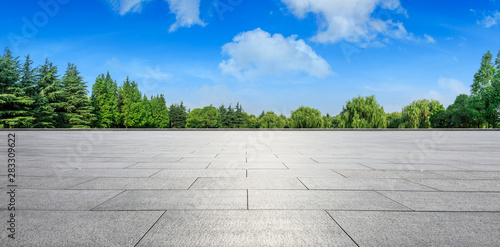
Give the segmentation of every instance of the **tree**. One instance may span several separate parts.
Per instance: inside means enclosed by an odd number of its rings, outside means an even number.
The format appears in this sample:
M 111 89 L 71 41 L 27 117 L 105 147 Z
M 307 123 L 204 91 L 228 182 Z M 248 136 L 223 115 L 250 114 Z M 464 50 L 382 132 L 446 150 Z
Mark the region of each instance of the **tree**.
M 39 86 L 40 86 L 42 96 L 46 98 L 45 104 L 46 104 L 50 107 L 46 112 L 52 115 L 50 116 L 46 116 L 47 120 L 51 119 L 53 127 L 61 128 L 65 128 L 69 127 L 68 117 L 67 114 L 69 106 L 68 101 L 68 96 L 64 90 L 59 78 L 57 66 L 53 65 L 47 58 L 45 62 L 40 68 L 39 76 L 40 76 Z
M 20 78 L 19 65 L 18 59 L 13 57 L 9 49 L 5 49 L 5 53 L 0 58 L 0 128 L 20 128 L 31 127 L 35 119 L 30 113 L 30 107 L 34 101 L 27 96 L 23 90 L 19 82 Z
M 390 113 L 386 114 L 386 124 L 387 128 L 399 128 L 402 122 L 402 113 L 400 112 L 392 112 L 394 113 Z
M 480 67 L 478 71 L 474 76 L 474 80 L 471 86 L 471 100 L 469 100 L 469 106 L 472 111 L 472 121 L 477 123 L 477 127 L 496 127 L 498 124 L 498 120 L 499 114 L 498 109 L 500 105 L 500 89 L 498 83 L 499 73 L 498 69 L 500 64 L 500 51 L 493 65 L 492 59 L 493 57 L 489 50 L 487 53 L 483 55 Z
M 323 120 L 320 111 L 316 109 L 304 106 L 302 106 L 297 109 L 296 110 L 291 112 L 290 125 L 293 128 L 321 128 L 323 124 Z
M 400 127 L 405 128 L 432 128 L 431 120 L 435 114 L 436 115 L 435 120 L 435 124 L 439 124 L 439 118 L 444 111 L 444 107 L 436 100 L 430 100 L 425 99 L 421 100 L 417 100 L 413 101 L 410 105 L 404 107 L 402 113 L 402 122 Z
M 124 83 L 117 89 L 120 100 L 120 116 L 123 121 L 123 125 L 127 128 L 131 127 L 136 128 L 142 127 L 147 124 L 147 114 L 145 108 L 148 105 L 147 98 L 145 103 L 142 99 L 142 95 L 138 88 L 138 84 L 134 81 L 130 81 L 128 75 Z
M 259 117 L 258 121 L 260 128 L 284 128 L 286 125 L 286 120 L 282 119 L 284 118 L 277 116 L 273 111 L 269 111 L 264 114 L 264 115 Z M 286 115 L 285 118 L 286 119 Z
M 343 128 L 386 128 L 386 116 L 383 107 L 380 106 L 376 100 L 374 95 L 366 97 L 358 96 L 357 98 L 353 98 L 352 101 L 348 100 L 341 113 L 341 124 Z
M 155 97 L 151 97 L 150 104 L 151 110 L 149 120 L 151 127 L 156 128 L 165 128 L 169 127 L 170 120 L 169 115 L 169 113 L 166 105 L 166 101 L 163 94 L 160 95 Z
M 186 107 L 184 106 L 182 100 L 179 106 L 179 104 L 173 104 L 169 107 L 170 125 L 171 128 L 185 128 L 186 126 L 186 122 L 188 115 L 186 111 Z
M 66 122 L 68 123 L 70 128 L 90 128 L 91 123 L 93 116 L 93 108 L 91 104 L 90 100 L 87 95 L 88 93 L 86 85 L 82 77 L 74 64 L 69 63 L 65 74 L 62 79 L 63 91 L 67 98 L 66 116 L 67 120 Z
M 197 108 L 192 110 L 189 114 L 189 116 L 186 121 L 186 128 L 215 128 L 219 127 L 221 119 L 220 113 L 219 112 L 215 107 L 211 106 L 207 106 L 201 109 Z
M 465 94 L 462 94 L 457 96 L 453 104 L 448 106 L 445 112 L 444 117 L 446 123 L 446 127 L 459 128 L 467 128 L 471 127 L 471 119 L 470 117 L 471 113 L 469 107 L 468 109 L 468 104 L 469 96 Z
M 102 74 L 96 78 L 96 81 L 92 87 L 92 92 L 91 99 L 92 105 L 94 109 L 94 113 L 96 117 L 93 123 L 93 127 L 104 128 L 117 127 L 119 122 L 120 116 L 118 109 L 117 86 L 116 81 L 112 81 L 109 71 L 106 76 Z

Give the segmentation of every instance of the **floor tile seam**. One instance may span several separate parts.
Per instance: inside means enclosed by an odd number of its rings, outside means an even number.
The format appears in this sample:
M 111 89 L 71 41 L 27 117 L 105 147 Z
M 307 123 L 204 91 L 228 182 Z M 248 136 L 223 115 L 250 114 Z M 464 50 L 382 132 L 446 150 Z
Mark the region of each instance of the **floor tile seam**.
M 398 204 L 399 205 L 404 207 L 405 208 L 406 208 L 411 211 L 414 211 L 414 209 L 410 208 L 411 207 L 405 205 L 398 201 L 396 201 L 396 200 L 389 197 L 383 194 L 378 191 L 373 191 L 376 193 L 382 196 L 383 197 L 388 199 Z
M 164 214 L 165 216 L 166 211 L 166 209 L 158 218 L 151 226 L 142 236 L 137 242 L 134 246 L 134 247 L 138 246 L 138 245 L 142 240 L 151 230 L 159 221 L 163 216 Z
M 349 238 L 355 245 L 359 247 L 359 245 L 347 231 L 341 226 L 327 210 L 325 210 L 325 212 L 335 223 Z
M 122 190 L 121 192 L 104 201 L 101 203 L 99 203 L 95 206 L 88 211 L 92 211 L 98 207 L 108 202 L 122 194 L 126 191 L 128 190 Z

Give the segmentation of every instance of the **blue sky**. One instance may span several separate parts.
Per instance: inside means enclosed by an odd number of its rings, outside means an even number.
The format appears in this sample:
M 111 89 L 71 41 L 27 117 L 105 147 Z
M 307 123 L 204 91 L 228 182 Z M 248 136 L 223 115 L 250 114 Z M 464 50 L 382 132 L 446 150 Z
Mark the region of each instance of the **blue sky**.
M 374 94 L 386 112 L 400 111 L 402 107 L 417 99 L 437 99 L 447 107 L 459 93 L 467 93 L 483 54 L 490 49 L 496 56 L 499 49 L 500 31 L 500 0 L 435 1 L 425 0 L 330 0 L 69 0 L 1 1 L 0 6 L 0 45 L 11 48 L 18 57 L 30 54 L 39 65 L 47 58 L 57 65 L 62 75 L 68 62 L 75 63 L 88 83 L 89 91 L 97 76 L 108 71 L 120 86 L 127 76 L 139 83 L 140 90 L 148 95 L 164 93 L 168 104 L 183 101 L 190 109 L 212 104 L 216 106 L 240 103 L 248 113 L 259 114 L 263 109 L 288 114 L 302 104 L 316 108 L 323 113 L 338 114 L 347 100 L 359 95 L 366 96 Z

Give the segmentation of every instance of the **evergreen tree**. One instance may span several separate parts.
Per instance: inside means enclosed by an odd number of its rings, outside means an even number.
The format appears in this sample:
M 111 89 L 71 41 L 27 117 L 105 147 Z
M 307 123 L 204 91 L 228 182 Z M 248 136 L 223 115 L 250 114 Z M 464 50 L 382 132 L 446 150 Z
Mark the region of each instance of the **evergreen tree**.
M 104 74 L 102 74 L 96 78 L 96 81 L 92 87 L 91 101 L 94 112 L 95 118 L 92 125 L 99 128 L 104 128 L 117 127 L 119 122 L 120 116 L 118 110 L 117 87 L 116 82 L 111 79 L 109 71 L 105 77 Z
M 19 63 L 18 58 L 12 57 L 11 51 L 6 48 L 4 53 L 0 58 L 0 128 L 24 128 L 31 127 L 35 119 L 30 113 L 31 106 L 34 101 L 27 96 L 23 90 L 20 81 L 19 83 L 20 78 Z
M 54 66 L 47 58 L 45 62 L 40 68 L 39 73 L 40 78 L 38 83 L 40 94 L 46 99 L 42 99 L 42 104 L 47 108 L 42 112 L 49 115 L 44 115 L 42 121 L 47 126 L 40 126 L 43 127 L 50 127 L 65 128 L 69 127 L 69 123 L 67 120 L 67 115 L 69 104 L 67 103 L 68 97 L 59 79 L 57 66 Z
M 142 96 L 135 81 L 130 81 L 128 76 L 123 84 L 118 90 L 118 94 L 122 102 L 121 110 L 120 114 L 123 120 L 123 123 L 126 128 L 131 127 L 135 128 L 142 127 L 147 124 L 147 118 L 142 99 Z
M 220 128 L 230 128 L 230 121 L 228 115 L 228 113 L 223 103 L 218 109 L 219 113 L 221 117 L 221 124 Z
M 69 63 L 67 70 L 65 74 L 62 79 L 62 83 L 64 92 L 67 98 L 66 117 L 66 122 L 70 128 L 89 128 L 93 117 L 93 109 L 90 100 L 87 95 L 88 93 L 86 84 L 83 80 L 83 77 L 81 77 L 79 72 L 74 64 Z
M 169 113 L 166 105 L 166 101 L 163 94 L 159 95 L 154 98 L 152 96 L 151 103 L 151 110 L 150 121 L 152 125 L 152 127 L 157 128 L 166 128 L 168 127 L 170 122 Z
M 182 100 L 179 106 L 179 104 L 173 104 L 169 107 L 170 125 L 171 128 L 185 128 L 186 126 L 186 121 L 188 117 L 188 112 L 186 112 L 186 107 L 184 106 Z

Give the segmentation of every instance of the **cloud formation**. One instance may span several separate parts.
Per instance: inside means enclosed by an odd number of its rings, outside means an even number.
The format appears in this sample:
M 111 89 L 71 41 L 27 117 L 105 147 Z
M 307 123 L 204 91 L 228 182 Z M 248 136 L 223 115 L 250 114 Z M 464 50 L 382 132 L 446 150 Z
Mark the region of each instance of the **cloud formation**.
M 489 28 L 496 25 L 500 23 L 500 12 L 496 11 L 489 15 L 485 16 L 482 20 L 478 20 L 476 24 L 481 25 L 485 27 L 485 28 Z
M 401 5 L 399 0 L 328 0 L 282 0 L 297 18 L 304 18 L 309 13 L 315 13 L 319 18 L 319 28 L 318 32 L 312 39 L 317 42 L 322 43 L 335 43 L 344 40 L 348 42 L 357 43 L 365 47 L 371 44 L 380 45 L 380 42 L 373 41 L 379 36 L 384 36 L 385 38 L 402 39 L 421 42 L 435 42 L 433 38 L 428 35 L 424 38 L 417 38 L 411 33 L 407 31 L 402 23 L 393 21 L 391 13 L 407 16 L 406 10 Z M 373 13 L 378 9 L 383 10 L 379 13 Z
M 279 76 L 293 74 L 305 74 L 319 78 L 323 78 L 332 74 L 330 66 L 325 60 L 314 52 L 312 48 L 301 39 L 297 39 L 296 34 L 286 38 L 280 34 L 273 35 L 258 28 L 251 31 L 241 33 L 234 37 L 232 42 L 225 44 L 222 48 L 222 53 L 228 55 L 230 59 L 222 61 L 219 65 L 220 70 L 224 74 L 233 76 L 242 81 L 255 78 L 255 77 L 268 75 L 275 76 Z
M 164 0 L 169 3 L 170 12 L 176 15 L 176 22 L 169 27 L 169 32 L 173 32 L 182 27 L 190 27 L 196 25 L 205 26 L 206 24 L 200 18 L 200 0 Z M 140 12 L 142 8 L 142 4 L 151 0 L 104 0 L 110 5 L 113 10 L 123 16 L 129 13 L 133 13 Z
M 170 11 L 176 15 L 176 22 L 170 26 L 169 32 L 176 31 L 180 27 L 190 27 L 196 25 L 205 26 L 206 24 L 200 18 L 200 0 L 166 0 L 169 4 Z
M 440 79 L 439 77 L 438 83 L 441 88 L 448 89 L 452 92 L 457 95 L 462 94 L 468 94 L 470 93 L 470 89 L 464 85 L 464 83 L 456 79 L 451 78 L 447 78 L 441 77 Z

